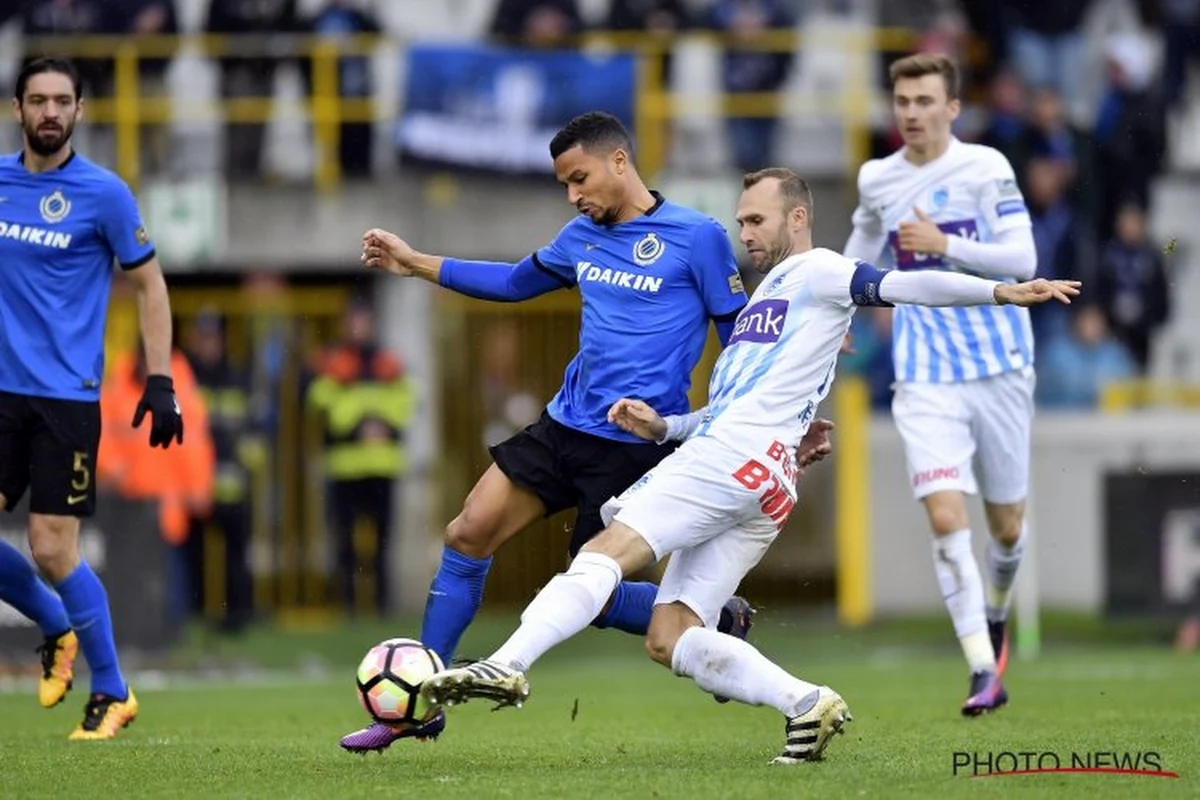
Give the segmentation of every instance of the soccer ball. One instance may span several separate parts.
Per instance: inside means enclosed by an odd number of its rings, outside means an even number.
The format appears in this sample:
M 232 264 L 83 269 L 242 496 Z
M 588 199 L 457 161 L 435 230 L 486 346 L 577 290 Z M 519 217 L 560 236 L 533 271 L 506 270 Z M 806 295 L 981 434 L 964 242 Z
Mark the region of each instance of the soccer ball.
M 404 638 L 388 639 L 371 648 L 359 665 L 356 676 L 357 693 L 360 703 L 374 721 L 396 728 L 416 727 L 428 722 L 435 717 L 440 709 L 421 696 L 420 687 L 424 680 L 443 669 L 443 664 L 436 653 L 416 640 Z

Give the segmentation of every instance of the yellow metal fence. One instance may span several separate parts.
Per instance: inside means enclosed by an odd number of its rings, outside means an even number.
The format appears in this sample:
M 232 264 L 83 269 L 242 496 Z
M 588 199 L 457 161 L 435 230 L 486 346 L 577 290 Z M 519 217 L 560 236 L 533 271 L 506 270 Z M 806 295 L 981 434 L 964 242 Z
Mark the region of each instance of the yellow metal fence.
M 342 56 L 391 54 L 398 62 L 409 42 L 395 37 L 361 36 L 340 38 L 282 35 L 242 35 L 29 37 L 23 40 L 24 54 L 113 60 L 115 69 L 113 97 L 87 98 L 87 120 L 116 127 L 116 171 L 134 187 L 139 183 L 142 125 L 185 121 L 265 124 L 276 111 L 273 97 L 216 98 L 210 101 L 181 103 L 172 98 L 145 94 L 139 69 L 142 60 L 189 53 L 215 59 L 224 56 L 268 56 L 280 59 L 312 59 L 312 91 L 303 101 L 303 113 L 312 124 L 318 154 L 313 178 L 316 186 L 324 190 L 336 189 L 341 177 L 337 153 L 342 122 L 383 122 L 398 115 L 402 99 L 376 95 L 367 99 L 339 95 L 338 66 Z M 700 112 L 744 116 L 773 116 L 780 112 L 782 96 L 776 93 L 681 95 L 664 84 L 661 57 L 684 40 L 703 39 L 718 47 L 734 42 L 730 37 L 700 31 L 673 38 L 636 33 L 592 32 L 578 39 L 578 47 L 635 52 L 639 61 L 639 85 L 635 108 L 640 167 L 652 179 L 665 164 L 669 122 Z M 888 28 L 862 32 L 821 32 L 821 47 L 840 49 L 847 57 L 846 90 L 816 98 L 804 113 L 834 115 L 843 121 L 848 169 L 855 170 L 868 153 L 870 108 L 872 95 L 870 57 L 880 50 L 901 52 L 917 42 L 914 30 Z M 737 45 L 772 52 L 802 51 L 809 45 L 807 33 L 791 29 L 769 32 L 752 41 L 738 40 Z

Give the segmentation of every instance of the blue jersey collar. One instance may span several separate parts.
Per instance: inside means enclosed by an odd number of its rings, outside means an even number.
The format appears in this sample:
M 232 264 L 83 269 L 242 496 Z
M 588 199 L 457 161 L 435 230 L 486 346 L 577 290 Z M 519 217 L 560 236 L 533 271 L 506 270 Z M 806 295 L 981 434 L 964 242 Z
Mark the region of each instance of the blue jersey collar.
M 59 170 L 64 170 L 74 159 L 77 153 L 72 149 L 66 160 L 55 169 Z M 25 161 L 25 153 L 23 149 L 19 154 L 17 160 L 19 164 L 24 165 Z
M 645 212 L 644 216 L 650 216 L 654 214 L 662 207 L 665 202 L 665 198 L 656 190 L 651 189 L 650 192 L 655 199 L 655 203 L 650 209 Z

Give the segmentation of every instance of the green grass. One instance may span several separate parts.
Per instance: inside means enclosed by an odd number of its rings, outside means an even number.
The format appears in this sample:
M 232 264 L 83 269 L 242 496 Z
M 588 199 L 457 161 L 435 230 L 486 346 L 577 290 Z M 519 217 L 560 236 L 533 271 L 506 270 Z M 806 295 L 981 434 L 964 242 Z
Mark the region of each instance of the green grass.
M 1009 673 L 1013 705 L 988 719 L 963 720 L 956 711 L 965 691 L 964 669 L 944 621 L 895 624 L 862 632 L 842 632 L 827 623 L 765 612 L 752 637 L 762 649 L 798 675 L 836 687 L 856 714 L 847 734 L 834 740 L 823 763 L 784 768 L 767 765 L 782 743 L 782 720 L 773 709 L 719 706 L 687 682 L 646 661 L 635 637 L 591 630 L 542 659 L 531 675 L 533 694 L 525 709 L 493 713 L 478 702 L 452 710 L 448 732 L 436 743 L 401 742 L 382 756 L 354 757 L 337 748 L 337 738 L 365 721 L 355 702 L 352 681 L 356 657 L 381 637 L 411 633 L 412 626 L 353 625 L 322 632 L 258 631 L 244 639 L 213 641 L 195 631 L 171 657 L 172 666 L 292 668 L 284 677 L 241 681 L 169 674 L 164 685 L 143 677 L 141 718 L 120 737 L 109 743 L 69 743 L 64 738 L 75 723 L 84 697 L 77 689 L 62 708 L 44 712 L 30 692 L 0 694 L 0 798 L 36 798 L 53 796 L 311 798 L 391 797 L 571 797 L 698 798 L 1039 796 L 1100 798 L 1200 796 L 1200 662 L 1141 641 L 1129 630 L 1047 620 L 1047 649 L 1037 660 L 1014 662 Z M 972 779 L 951 774 L 956 750 L 1039 752 L 1154 751 L 1179 779 L 1088 774 L 1015 776 Z M 484 653 L 501 640 L 513 617 L 480 620 L 463 645 L 466 653 Z

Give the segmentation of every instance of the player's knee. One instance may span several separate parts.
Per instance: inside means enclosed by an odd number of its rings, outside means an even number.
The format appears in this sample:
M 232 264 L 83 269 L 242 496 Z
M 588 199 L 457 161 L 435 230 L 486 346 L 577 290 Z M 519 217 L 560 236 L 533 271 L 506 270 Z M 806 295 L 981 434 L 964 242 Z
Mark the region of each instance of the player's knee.
M 969 527 L 969 519 L 960 495 L 951 495 L 951 493 L 939 493 L 926 498 L 925 504 L 931 528 L 935 536 L 944 536 Z
M 1010 520 L 1002 527 L 994 533 L 994 538 L 1001 544 L 1007 547 L 1014 547 L 1020 539 L 1022 526 L 1019 520 Z
M 29 537 L 30 550 L 34 561 L 42 572 L 53 582 L 59 582 L 67 578 L 79 564 L 79 558 L 76 528 L 77 523 L 73 520 L 60 523 L 56 520 L 31 517 Z
M 988 521 L 991 534 L 996 541 L 1007 547 L 1012 547 L 1018 542 L 1022 534 L 1023 524 L 1023 507 L 1019 505 L 1008 505 L 1010 506 L 993 507 L 988 509 Z
M 645 649 L 650 658 L 668 668 L 672 668 L 675 649 L 680 639 L 689 629 L 703 624 L 693 611 L 682 603 L 676 602 L 655 606 L 645 641 Z
M 454 519 L 450 522 L 445 531 L 445 544 L 457 552 L 475 558 L 486 558 L 494 553 L 499 536 L 498 527 L 483 516 L 473 513 L 469 505 Z

